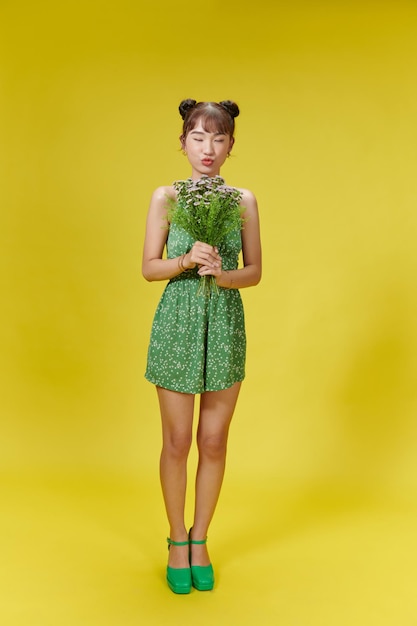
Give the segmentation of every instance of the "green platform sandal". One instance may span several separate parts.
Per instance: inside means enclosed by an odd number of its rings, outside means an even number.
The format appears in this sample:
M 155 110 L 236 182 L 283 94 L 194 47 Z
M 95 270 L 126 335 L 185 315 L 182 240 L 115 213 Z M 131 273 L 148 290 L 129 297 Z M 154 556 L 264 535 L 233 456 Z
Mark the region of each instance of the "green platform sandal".
M 176 594 L 188 594 L 191 592 L 192 582 L 191 571 L 190 567 L 186 568 L 173 568 L 167 565 L 167 573 L 166 577 L 169 588 Z M 176 542 L 167 537 L 168 549 L 172 546 L 184 546 L 189 545 L 189 541 L 180 542 Z
M 213 589 L 214 585 L 214 573 L 213 568 L 211 564 L 207 566 L 195 566 L 191 565 L 191 573 L 192 585 L 196 589 L 200 591 L 208 591 Z M 203 545 L 207 543 L 207 538 L 199 541 L 191 539 L 191 528 L 189 533 L 190 553 L 190 564 L 191 562 L 191 545 Z

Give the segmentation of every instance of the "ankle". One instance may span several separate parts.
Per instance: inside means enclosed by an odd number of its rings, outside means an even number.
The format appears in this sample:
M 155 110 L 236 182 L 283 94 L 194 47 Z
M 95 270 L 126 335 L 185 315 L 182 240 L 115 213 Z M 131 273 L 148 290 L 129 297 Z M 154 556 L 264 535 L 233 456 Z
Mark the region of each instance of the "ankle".
M 177 542 L 181 542 L 188 541 L 189 539 L 186 529 L 177 529 L 171 528 L 170 531 L 169 538 L 173 541 Z
M 191 527 L 189 533 L 189 538 L 190 542 L 206 543 L 207 539 L 207 530 L 205 529 L 199 529 L 196 527 Z

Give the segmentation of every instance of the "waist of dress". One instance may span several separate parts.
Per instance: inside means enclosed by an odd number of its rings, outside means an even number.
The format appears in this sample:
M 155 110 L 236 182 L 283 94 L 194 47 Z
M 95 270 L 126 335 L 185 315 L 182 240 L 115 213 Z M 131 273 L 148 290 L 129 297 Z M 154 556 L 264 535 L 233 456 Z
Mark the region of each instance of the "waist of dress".
M 200 280 L 202 277 L 198 273 L 198 268 L 192 268 L 194 269 L 189 269 L 174 277 L 169 280 L 170 283 L 185 280 Z M 228 271 L 233 270 L 238 268 L 231 266 L 233 267 L 223 267 L 224 271 Z M 206 277 L 209 278 L 209 276 Z
M 193 280 L 197 281 L 201 278 L 200 276 L 195 269 L 190 269 L 192 270 L 187 270 L 169 280 L 170 283 L 187 280 Z

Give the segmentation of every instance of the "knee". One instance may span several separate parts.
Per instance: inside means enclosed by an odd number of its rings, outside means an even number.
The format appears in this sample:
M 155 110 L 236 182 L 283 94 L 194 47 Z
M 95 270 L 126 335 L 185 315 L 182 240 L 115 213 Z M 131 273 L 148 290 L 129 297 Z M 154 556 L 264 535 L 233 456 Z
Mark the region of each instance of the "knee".
M 198 439 L 198 447 L 200 455 L 213 460 L 217 460 L 222 459 L 226 456 L 227 444 L 227 438 L 222 435 L 212 435 L 208 436 L 202 437 Z
M 186 459 L 188 456 L 191 444 L 191 435 L 187 434 L 177 433 L 172 433 L 164 439 L 163 448 L 163 452 L 173 458 L 180 460 Z

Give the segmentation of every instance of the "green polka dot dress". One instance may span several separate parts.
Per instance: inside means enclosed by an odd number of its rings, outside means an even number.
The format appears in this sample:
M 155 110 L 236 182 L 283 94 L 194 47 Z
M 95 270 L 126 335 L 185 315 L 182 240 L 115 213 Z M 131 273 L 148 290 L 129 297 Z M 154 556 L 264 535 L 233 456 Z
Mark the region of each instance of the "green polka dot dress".
M 218 294 L 211 290 L 208 294 L 198 293 L 200 282 L 197 268 L 183 272 L 169 281 L 158 304 L 152 327 L 145 378 L 160 387 L 184 393 L 197 394 L 207 391 L 223 390 L 244 379 L 245 373 L 246 339 L 243 307 L 239 290 L 219 287 Z M 230 233 L 218 247 L 224 270 L 230 270 L 238 268 L 238 258 L 241 247 L 241 231 L 237 230 Z M 185 230 L 173 223 L 170 227 L 167 243 L 167 258 L 175 258 L 190 250 L 195 241 Z

